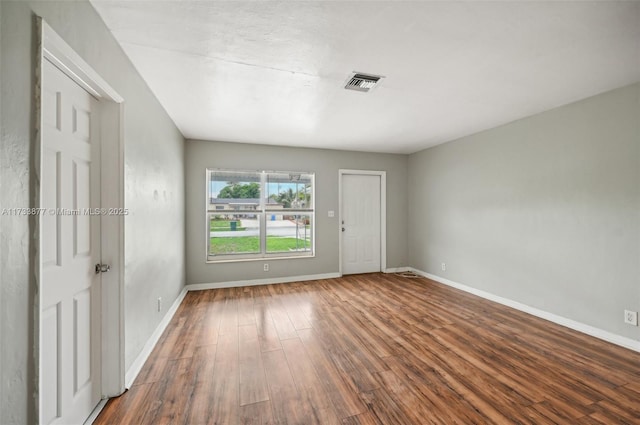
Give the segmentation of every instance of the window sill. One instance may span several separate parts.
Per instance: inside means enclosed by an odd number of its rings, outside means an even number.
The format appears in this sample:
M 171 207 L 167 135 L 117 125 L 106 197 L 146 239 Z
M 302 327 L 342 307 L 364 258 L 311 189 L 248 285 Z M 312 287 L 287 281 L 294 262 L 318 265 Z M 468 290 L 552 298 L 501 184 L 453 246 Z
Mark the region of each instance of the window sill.
M 275 254 L 272 256 L 268 256 L 245 258 L 223 258 L 214 260 L 209 258 L 205 261 L 207 264 L 228 263 L 253 262 L 273 260 L 281 260 L 304 259 L 315 258 L 315 252 L 314 254 L 304 255 L 281 255 Z

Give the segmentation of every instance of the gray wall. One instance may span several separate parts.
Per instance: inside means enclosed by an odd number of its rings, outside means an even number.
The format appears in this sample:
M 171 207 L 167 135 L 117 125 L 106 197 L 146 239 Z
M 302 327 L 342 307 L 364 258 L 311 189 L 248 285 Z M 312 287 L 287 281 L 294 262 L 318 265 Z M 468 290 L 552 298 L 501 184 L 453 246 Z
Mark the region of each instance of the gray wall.
M 125 272 L 126 366 L 130 365 L 184 285 L 184 139 L 124 54 L 90 4 L 84 1 L 56 2 L 0 1 L 2 54 L 1 73 L 1 145 L 0 200 L 2 208 L 30 206 L 29 192 L 33 155 L 31 144 L 34 106 L 33 97 L 35 43 L 33 13 L 39 14 L 106 80 L 125 98 L 125 205 L 132 213 L 125 218 L 126 234 Z M 35 296 L 31 259 L 33 246 L 27 217 L 4 217 L 0 221 L 0 325 L 0 355 L 2 359 L 0 374 L 0 424 L 35 424 L 33 329 L 33 300 Z M 156 313 L 156 298 L 161 295 L 165 302 L 165 311 Z
M 3 304 L 4 306 L 2 289 L 4 280 L 3 266 L 4 260 L 3 250 L 4 241 L 0 238 L 0 344 L 4 344 L 1 335 L 4 334 L 5 325 Z M 3 372 L 4 356 L 3 350 L 0 347 L 0 409 L 5 409 L 4 400 L 6 400 L 5 392 L 4 388 L 5 376 Z M 3 49 L 2 36 L 2 6 L 0 3 L 0 91 L 2 88 L 1 84 L 2 80 Z M 4 154 L 0 155 L 0 211 L 5 205 L 2 194 L 3 171 L 5 165 Z M 4 133 L 2 121 L 2 102 L 0 98 L 0 152 L 3 152 L 4 138 Z M 4 230 L 0 220 L 0 232 Z M 0 413 L 0 421 L 4 418 Z
M 187 284 L 221 282 L 331 273 L 339 271 L 338 240 L 338 215 L 339 207 L 338 184 L 338 169 L 351 169 L 380 170 L 387 172 L 387 267 L 400 267 L 406 264 L 406 239 L 407 235 L 406 218 L 406 204 L 407 200 L 406 177 L 407 155 L 382 154 L 227 143 L 188 140 L 186 144 L 186 156 Z M 270 272 L 263 272 L 263 261 L 209 264 L 205 262 L 206 233 L 205 228 L 205 171 L 207 167 L 237 169 L 250 169 L 306 171 L 316 172 L 316 258 L 287 260 L 269 260 Z M 336 212 L 335 218 L 328 218 L 327 213 L 330 209 Z
M 424 271 L 627 337 L 640 338 L 640 329 L 623 324 L 623 309 L 640 310 L 640 84 L 635 84 L 414 154 L 409 157 L 409 265 Z M 447 271 L 441 271 L 441 262 L 447 263 Z

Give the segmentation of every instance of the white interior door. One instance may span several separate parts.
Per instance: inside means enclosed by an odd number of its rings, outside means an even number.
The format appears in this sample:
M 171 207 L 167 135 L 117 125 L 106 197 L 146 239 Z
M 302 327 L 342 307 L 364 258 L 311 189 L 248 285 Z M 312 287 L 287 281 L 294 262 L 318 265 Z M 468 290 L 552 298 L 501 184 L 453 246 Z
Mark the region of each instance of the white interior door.
M 40 378 L 40 424 L 82 424 L 100 400 L 100 275 L 95 273 L 95 264 L 100 262 L 100 216 L 88 210 L 100 207 L 100 144 L 97 114 L 98 103 L 95 99 L 48 61 L 44 59 L 42 79 L 42 149 L 41 204 L 44 209 L 41 219 Z
M 342 239 L 342 274 L 368 273 L 381 271 L 381 177 L 377 175 L 359 175 L 345 174 L 342 178 L 342 226 L 343 230 Z

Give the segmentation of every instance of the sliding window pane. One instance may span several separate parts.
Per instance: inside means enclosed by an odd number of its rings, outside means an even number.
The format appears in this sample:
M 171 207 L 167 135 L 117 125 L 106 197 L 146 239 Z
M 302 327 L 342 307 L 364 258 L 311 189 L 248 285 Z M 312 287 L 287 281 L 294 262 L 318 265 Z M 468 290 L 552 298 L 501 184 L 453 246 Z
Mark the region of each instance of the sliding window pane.
M 260 174 L 256 172 L 228 171 L 211 170 L 209 175 L 208 188 L 209 210 L 230 210 L 255 211 L 260 210 Z
M 300 253 L 310 253 L 312 250 L 312 218 L 311 214 L 300 214 L 290 215 L 285 212 L 281 213 L 273 211 L 269 211 L 266 216 L 266 226 L 267 230 L 266 241 L 266 249 L 267 253 L 288 253 L 294 255 Z
M 260 253 L 260 229 L 259 218 L 260 214 L 245 213 L 239 214 L 209 214 L 209 241 L 210 239 L 209 252 L 210 256 Z
M 266 206 L 268 210 L 287 209 L 302 210 L 313 208 L 313 175 L 306 173 L 295 173 L 269 172 L 266 176 L 265 190 Z

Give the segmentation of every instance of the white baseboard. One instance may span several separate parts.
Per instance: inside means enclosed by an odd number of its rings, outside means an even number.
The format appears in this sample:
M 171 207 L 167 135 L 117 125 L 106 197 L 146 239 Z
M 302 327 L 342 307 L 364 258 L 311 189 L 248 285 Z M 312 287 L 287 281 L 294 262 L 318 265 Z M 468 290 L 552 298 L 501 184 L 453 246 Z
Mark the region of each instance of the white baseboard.
M 625 337 L 570 319 L 512 300 L 478 289 L 462 284 L 410 267 L 409 270 L 417 274 L 446 285 L 498 303 L 535 316 L 583 333 L 603 340 L 635 351 L 640 352 L 640 341 Z
M 394 268 L 387 268 L 382 272 L 385 273 L 399 273 L 406 272 L 412 270 L 408 267 L 398 267 Z
M 340 277 L 340 273 L 324 273 L 326 274 L 306 275 L 289 277 L 285 277 L 261 279 L 234 281 L 211 283 L 207 283 L 191 284 L 186 286 L 186 291 L 191 291 L 226 288 L 263 285 L 294 282 L 315 280 L 336 278 Z
M 173 317 L 185 296 L 188 290 L 184 287 L 174 302 L 168 310 L 155 330 L 148 340 L 142 350 L 126 373 L 125 378 L 125 388 L 129 389 L 133 383 L 158 341 L 164 331 Z

